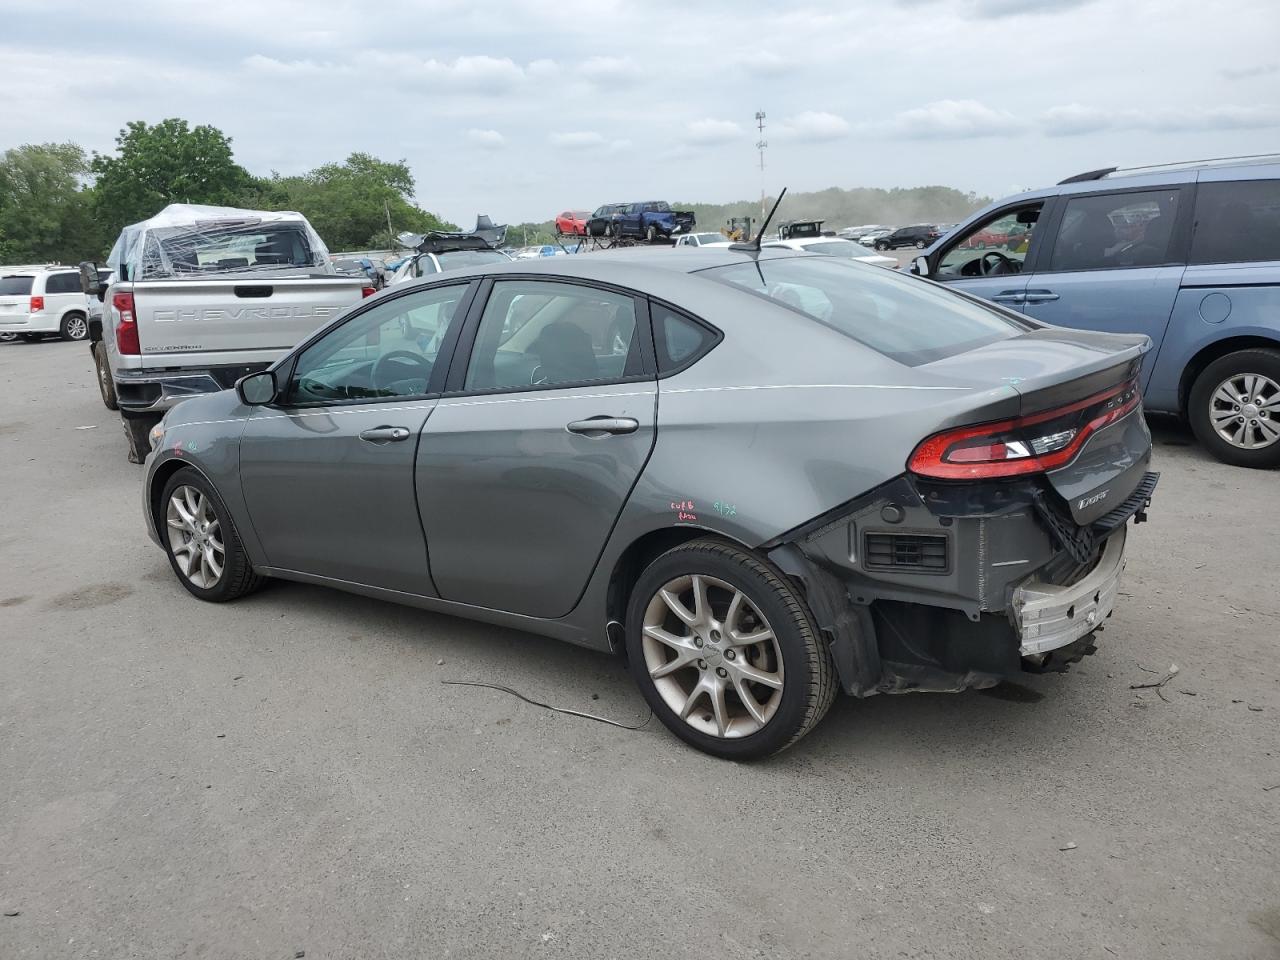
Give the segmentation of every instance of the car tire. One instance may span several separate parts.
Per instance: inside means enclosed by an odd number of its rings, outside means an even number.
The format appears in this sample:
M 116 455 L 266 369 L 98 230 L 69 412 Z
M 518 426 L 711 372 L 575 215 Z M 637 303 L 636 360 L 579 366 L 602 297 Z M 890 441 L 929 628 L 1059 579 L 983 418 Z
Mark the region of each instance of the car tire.
M 877 241 L 874 246 L 877 251 L 882 252 L 888 251 L 890 247 L 888 243 L 881 241 Z
M 648 243 L 652 244 L 657 242 L 658 238 L 658 232 L 656 226 L 651 223 L 647 228 L 645 236 Z
M 112 374 L 107 364 L 105 347 L 100 342 L 93 345 L 92 350 L 94 359 L 95 371 L 103 402 L 107 409 L 114 411 L 118 410 L 118 402 Z
M 614 233 L 614 228 L 612 224 L 606 224 L 603 229 L 603 236 L 607 238 L 613 237 Z
M 1233 352 L 1210 363 L 1197 377 L 1189 394 L 1186 415 L 1194 434 L 1207 451 L 1220 461 L 1237 466 L 1256 468 L 1272 468 L 1280 466 L 1280 350 L 1257 348 Z M 1243 446 L 1245 441 L 1261 444 L 1253 447 Z M 1251 391 L 1246 399 L 1245 389 Z
M 200 472 L 185 466 L 168 479 L 155 506 L 154 520 L 174 573 L 185 588 L 195 597 L 210 602 L 224 602 L 236 599 L 259 588 L 265 578 L 254 571 L 229 511 L 213 487 Z
M 0 342 L 15 342 L 19 336 L 16 332 L 0 332 Z
M 926 241 L 922 240 L 917 240 L 914 245 L 918 249 L 924 249 L 928 245 Z
M 129 462 L 139 464 L 143 463 L 150 450 L 150 431 L 159 422 L 161 415 L 154 414 L 126 415 L 122 410 L 121 419 L 128 451 L 127 456 Z
M 697 539 L 661 554 L 642 572 L 631 593 L 626 620 L 626 644 L 631 674 L 653 711 L 674 735 L 700 750 L 724 759 L 751 760 L 773 755 L 799 740 L 822 719 L 839 689 L 833 660 L 799 591 L 776 568 L 757 555 L 716 539 Z M 744 635 L 769 637 L 753 644 L 737 642 Z M 698 590 L 706 600 L 700 605 L 696 599 Z
M 83 341 L 88 337 L 89 331 L 87 319 L 83 313 L 73 312 L 67 314 L 62 318 L 59 332 L 62 339 L 66 341 Z

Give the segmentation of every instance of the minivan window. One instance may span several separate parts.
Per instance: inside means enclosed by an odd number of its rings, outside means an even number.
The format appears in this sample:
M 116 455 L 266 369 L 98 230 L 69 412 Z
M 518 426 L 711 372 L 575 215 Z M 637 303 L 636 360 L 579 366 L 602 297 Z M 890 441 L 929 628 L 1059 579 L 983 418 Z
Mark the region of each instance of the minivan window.
M 1050 271 L 1075 271 L 1156 266 L 1167 262 L 1180 191 L 1173 189 L 1075 197 L 1068 201 L 1056 238 L 1049 267 Z
M 29 295 L 31 291 L 34 277 L 29 276 L 14 275 L 12 276 L 0 277 L 0 295 L 19 296 Z
M 1033 328 L 1030 324 L 1009 315 L 956 296 L 947 290 L 884 269 L 848 260 L 820 257 L 799 257 L 735 264 L 700 271 L 707 276 L 742 287 L 796 310 L 903 364 L 913 366 L 937 360 L 1004 339 L 1014 338 Z
M 46 294 L 56 294 L 81 293 L 79 273 L 64 272 L 47 275 L 45 289 Z
M 1270 179 L 1227 182 L 1203 182 L 1199 184 L 1195 208 L 1195 223 L 1189 262 L 1193 264 L 1267 261 L 1280 260 L 1280 181 Z

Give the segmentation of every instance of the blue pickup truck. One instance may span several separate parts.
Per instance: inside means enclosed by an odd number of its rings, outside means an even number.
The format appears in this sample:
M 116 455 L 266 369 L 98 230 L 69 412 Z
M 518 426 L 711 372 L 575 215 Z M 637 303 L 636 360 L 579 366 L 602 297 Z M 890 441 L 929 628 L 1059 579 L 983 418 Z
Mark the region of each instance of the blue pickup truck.
M 665 201 L 644 202 L 607 204 L 597 209 L 587 221 L 587 232 L 593 236 L 618 237 L 641 237 L 652 243 L 682 233 L 688 233 L 696 224 L 695 214 L 690 211 L 673 211 Z
M 1280 154 L 1143 168 L 1096 170 L 992 204 L 946 234 L 914 261 L 910 271 L 1056 326 L 1148 335 L 1154 343 L 1140 375 L 1146 409 L 1183 416 L 1205 448 L 1221 461 L 1248 467 L 1280 467 Z

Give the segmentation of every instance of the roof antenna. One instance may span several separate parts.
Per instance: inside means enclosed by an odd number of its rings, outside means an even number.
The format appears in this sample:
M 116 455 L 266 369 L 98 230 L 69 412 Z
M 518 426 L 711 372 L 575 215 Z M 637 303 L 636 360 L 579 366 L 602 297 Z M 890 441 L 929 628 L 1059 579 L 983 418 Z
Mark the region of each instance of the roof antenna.
M 786 194 L 787 188 L 783 187 L 775 203 L 762 223 L 759 231 L 752 241 L 745 243 L 739 243 L 731 245 L 731 249 L 742 251 L 747 251 L 759 253 L 761 249 L 761 245 L 764 234 L 775 213 Z

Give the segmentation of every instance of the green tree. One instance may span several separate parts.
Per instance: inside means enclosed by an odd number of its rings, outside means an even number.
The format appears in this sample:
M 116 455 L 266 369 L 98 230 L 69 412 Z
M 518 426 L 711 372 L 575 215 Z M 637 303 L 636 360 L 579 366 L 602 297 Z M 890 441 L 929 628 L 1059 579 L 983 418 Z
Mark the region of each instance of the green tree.
M 273 209 L 293 209 L 305 215 L 332 250 L 394 247 L 394 234 L 406 231 L 420 233 L 432 230 L 454 230 L 455 226 L 420 208 L 412 200 L 415 183 L 406 161 L 388 162 L 358 151 L 350 155 L 345 162 L 325 164 L 302 176 L 281 177 L 275 174 L 265 185 L 263 195 Z M 392 231 L 387 231 L 389 215 Z
M 74 143 L 57 144 L 27 144 L 7 150 L 0 158 L 0 222 L 4 225 L 0 238 L 0 262 L 75 262 L 82 257 L 102 255 L 102 237 L 91 216 L 90 194 L 81 184 L 89 168 L 84 150 Z
M 257 183 L 233 158 L 230 138 L 209 124 L 190 127 L 186 120 L 170 118 L 151 126 L 141 121 L 130 122 L 117 136 L 117 153 L 113 156 L 95 155 L 90 168 L 97 177 L 94 192 L 95 210 L 104 231 L 113 238 L 123 226 L 151 217 L 169 203 L 182 202 L 239 206 L 252 194 Z

